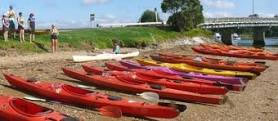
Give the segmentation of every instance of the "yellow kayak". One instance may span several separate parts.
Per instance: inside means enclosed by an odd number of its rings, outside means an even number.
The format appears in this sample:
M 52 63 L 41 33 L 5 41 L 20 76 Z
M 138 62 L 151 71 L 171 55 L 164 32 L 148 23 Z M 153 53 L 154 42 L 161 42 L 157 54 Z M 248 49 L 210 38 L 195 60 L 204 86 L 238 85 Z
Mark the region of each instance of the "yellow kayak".
M 253 73 L 247 72 L 232 71 L 222 70 L 218 70 L 205 68 L 197 67 L 181 63 L 177 64 L 167 63 L 158 62 L 150 59 L 146 60 L 147 59 L 137 59 L 138 63 L 142 64 L 142 65 L 159 66 L 171 68 L 171 69 L 184 72 L 195 72 L 199 73 L 215 75 L 226 76 L 243 77 L 251 78 L 255 78 L 257 75 Z

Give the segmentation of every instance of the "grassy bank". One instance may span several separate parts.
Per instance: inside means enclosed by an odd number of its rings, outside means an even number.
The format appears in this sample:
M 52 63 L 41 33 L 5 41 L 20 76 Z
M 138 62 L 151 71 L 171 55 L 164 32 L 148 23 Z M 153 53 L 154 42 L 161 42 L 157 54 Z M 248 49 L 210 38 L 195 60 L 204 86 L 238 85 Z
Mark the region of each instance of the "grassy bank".
M 177 39 L 179 38 L 199 36 L 209 36 L 211 33 L 204 30 L 197 29 L 187 32 L 182 33 L 173 31 L 168 29 L 164 29 L 153 27 L 128 27 L 124 28 L 112 28 L 90 29 L 81 29 L 63 32 L 60 33 L 59 40 L 60 46 L 59 44 L 60 49 L 64 50 L 71 49 L 81 50 L 86 49 L 86 50 L 95 48 L 110 48 L 112 45 L 111 39 L 117 39 L 122 40 L 123 46 L 128 47 L 136 47 L 143 43 L 147 45 L 154 43 Z M 26 42 L 23 44 L 18 42 L 18 40 L 11 40 L 7 42 L 0 42 L 0 50 L 8 50 L 12 49 L 21 52 L 48 52 L 50 45 L 50 39 L 49 35 L 36 35 L 36 41 L 32 44 Z M 26 38 L 28 42 L 28 37 L 26 34 Z

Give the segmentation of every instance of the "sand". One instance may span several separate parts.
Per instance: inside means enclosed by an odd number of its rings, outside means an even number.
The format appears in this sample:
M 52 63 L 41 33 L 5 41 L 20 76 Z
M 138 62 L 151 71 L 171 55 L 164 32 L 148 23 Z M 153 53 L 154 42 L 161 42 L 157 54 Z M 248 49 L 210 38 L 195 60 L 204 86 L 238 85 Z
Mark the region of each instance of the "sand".
M 187 103 L 188 109 L 175 119 L 171 119 L 170 121 L 278 121 L 278 61 L 266 61 L 270 68 L 268 69 L 255 79 L 250 81 L 245 91 L 238 93 L 228 93 L 229 98 L 233 104 L 227 103 L 223 105 L 212 106 L 196 104 L 191 104 Z M 77 54 L 87 54 L 87 52 L 81 51 L 73 52 L 62 52 L 41 54 L 37 54 L 21 56 L 16 55 L 15 57 L 12 56 L 0 57 L 0 72 L 7 72 L 30 78 L 35 78 L 38 80 L 44 80 L 56 82 L 61 82 L 71 84 L 80 84 L 79 81 L 64 76 L 61 70 L 62 67 L 66 67 L 81 68 L 80 63 L 73 63 L 71 60 L 71 56 Z M 78 117 L 85 121 L 112 121 L 116 120 L 127 121 L 156 120 L 164 120 L 162 119 L 143 119 L 131 117 L 123 117 L 119 119 L 115 119 L 99 115 L 98 112 L 72 106 L 57 104 L 52 104 L 37 102 L 35 102 L 75 117 Z M 183 54 L 197 54 L 192 51 L 189 46 L 178 46 L 172 49 L 157 50 L 147 51 L 141 54 L 141 56 L 146 56 L 151 53 L 161 51 L 173 52 Z M 0 85 L 0 95 L 9 95 L 19 97 L 23 97 L 31 94 L 22 93 L 21 91 Z M 126 97 L 136 100 L 143 100 L 136 96 L 117 92 L 115 91 L 108 91 L 105 89 L 95 89 L 98 91 L 114 95 Z M 3 78 L 2 74 L 0 77 L 0 84 L 5 85 L 9 85 Z M 103 65 L 104 61 L 98 61 L 95 65 Z M 219 57 L 220 58 L 239 60 L 235 58 Z M 275 52 L 278 52 L 277 49 L 271 49 Z M 239 59 L 243 60 L 254 61 L 249 59 Z

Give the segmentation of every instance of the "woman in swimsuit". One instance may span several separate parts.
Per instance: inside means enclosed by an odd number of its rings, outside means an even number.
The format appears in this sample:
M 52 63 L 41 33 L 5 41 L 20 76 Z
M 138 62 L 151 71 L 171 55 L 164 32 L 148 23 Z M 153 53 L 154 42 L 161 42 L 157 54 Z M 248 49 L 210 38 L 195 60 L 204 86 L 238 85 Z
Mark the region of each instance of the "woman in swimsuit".
M 3 28 L 2 26 L 3 30 L 3 34 L 5 42 L 8 41 L 9 27 L 9 20 L 7 16 L 8 15 L 3 15 L 2 22 Z
M 32 43 L 32 41 L 35 41 L 35 20 L 34 15 L 32 12 L 29 16 L 28 22 L 30 34 L 30 43 Z
M 50 32 L 51 34 L 51 44 L 52 42 L 51 46 L 52 50 L 53 53 L 57 51 L 58 42 L 58 38 L 59 32 L 57 28 L 56 29 L 55 25 L 52 25 L 51 28 Z
M 19 16 L 17 19 L 18 25 L 19 36 L 20 42 L 25 42 L 25 38 L 24 34 L 25 32 L 24 27 L 25 29 L 25 23 L 24 19 L 22 15 L 22 11 L 21 13 L 20 11 Z
M 10 34 L 12 34 L 15 39 L 16 35 L 16 29 L 15 27 L 16 23 L 15 25 L 16 19 L 15 21 L 16 17 L 16 13 L 13 9 L 13 6 L 9 6 L 9 10 L 7 12 L 7 16 L 9 19 L 9 28 Z

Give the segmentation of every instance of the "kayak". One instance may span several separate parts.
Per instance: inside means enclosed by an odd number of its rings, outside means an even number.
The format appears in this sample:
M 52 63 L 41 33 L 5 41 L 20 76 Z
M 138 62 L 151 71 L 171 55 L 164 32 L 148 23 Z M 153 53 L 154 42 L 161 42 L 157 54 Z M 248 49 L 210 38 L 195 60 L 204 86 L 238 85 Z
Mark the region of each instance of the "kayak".
M 278 54 L 274 54 L 270 52 L 266 51 L 253 51 L 242 49 L 232 50 L 230 49 L 216 48 L 205 45 L 199 45 L 201 46 L 196 46 L 192 47 L 193 50 L 199 53 L 215 55 L 223 56 L 234 57 L 245 58 L 262 59 L 274 60 L 278 60 Z
M 113 96 L 83 89 L 73 86 L 61 83 L 50 83 L 38 81 L 26 80 L 21 77 L 16 76 L 11 74 L 4 74 L 5 77 L 11 85 L 23 90 L 34 93 L 42 97 L 49 98 L 49 99 L 70 104 L 81 106 L 91 107 L 95 108 L 100 109 L 104 107 L 113 107 L 120 110 L 124 114 L 131 116 L 145 117 L 168 118 L 173 118 L 178 116 L 180 112 L 182 112 L 187 108 L 183 105 L 172 105 L 174 106 L 169 105 L 149 104 L 150 103 L 129 100 L 121 97 Z
M 236 46 L 231 45 L 219 44 L 202 44 L 201 42 L 200 46 L 205 46 L 210 47 L 216 49 L 220 49 L 228 51 L 231 50 L 245 50 L 253 52 L 261 52 L 265 51 L 262 49 L 251 47 L 247 48 Z
M 183 63 L 188 64 L 194 66 L 206 68 L 215 69 L 219 69 L 236 71 L 251 72 L 258 74 L 266 70 L 268 67 L 262 64 L 255 63 L 251 63 L 234 61 L 227 61 L 219 59 L 210 58 L 198 56 L 180 55 L 173 54 L 167 53 L 158 53 L 160 54 L 155 54 L 151 55 L 152 59 L 163 62 L 172 63 Z
M 215 75 L 210 75 L 198 73 L 190 72 L 180 72 L 170 69 L 166 67 L 150 66 L 141 66 L 141 65 L 137 63 L 132 61 L 123 60 L 119 62 L 122 64 L 107 62 L 106 65 L 109 69 L 110 68 L 117 70 L 117 69 L 123 71 L 123 70 L 134 69 L 143 69 L 152 70 L 165 75 L 178 77 L 182 76 L 184 78 L 191 78 L 204 79 L 206 80 L 220 82 L 230 84 L 241 84 L 246 83 L 249 81 L 245 78 L 235 77 L 219 76 Z
M 158 94 L 162 98 L 171 99 L 181 101 L 196 103 L 218 104 L 223 104 L 227 101 L 227 96 L 219 95 L 208 95 L 200 94 L 184 91 L 167 88 L 163 86 L 155 84 L 149 84 L 136 81 L 132 81 L 128 80 L 125 79 L 120 76 L 102 75 L 97 75 L 88 73 L 82 70 L 76 70 L 65 68 L 63 68 L 64 74 L 72 78 L 80 80 L 90 84 L 102 87 L 110 88 L 124 92 L 133 93 L 153 92 Z
M 106 67 L 110 69 L 110 70 L 125 71 L 136 71 L 136 73 L 139 73 L 143 75 L 150 76 L 158 78 L 164 78 L 174 80 L 188 81 L 192 82 L 201 83 L 219 86 L 224 86 L 228 89 L 234 91 L 243 91 L 245 88 L 248 80 L 244 79 L 245 78 L 229 77 L 217 76 L 200 74 L 194 73 L 177 72 L 165 67 L 154 67 L 142 66 L 134 62 L 130 61 L 121 61 L 121 64 L 116 62 L 109 62 L 105 63 Z M 140 69 L 130 69 L 127 67 L 137 67 Z
M 136 52 L 133 52 L 125 54 L 121 54 L 105 53 L 93 56 L 77 55 L 73 56 L 73 61 L 76 62 L 84 62 L 89 61 L 104 60 L 120 59 L 134 57 L 139 56 L 139 51 L 134 51 Z
M 3 121 L 79 121 L 79 120 L 66 115 L 47 108 L 30 102 L 23 99 L 7 96 L 0 96 L 0 120 Z
M 89 73 L 97 74 L 101 75 L 106 74 L 110 74 L 114 76 L 120 76 L 120 78 L 124 78 L 124 79 L 132 81 L 136 81 L 143 82 L 151 84 L 156 84 L 164 86 L 168 88 L 192 92 L 202 94 L 208 94 L 221 95 L 225 95 L 228 91 L 225 87 L 215 86 L 206 84 L 202 84 L 190 82 L 183 81 L 177 80 L 173 80 L 157 78 L 156 77 L 143 75 L 139 73 L 127 71 L 114 71 L 106 70 L 104 69 L 106 68 L 102 67 L 91 66 L 87 64 L 83 64 L 82 66 L 85 71 Z
M 232 71 L 220 70 L 212 69 L 197 67 L 182 63 L 183 64 L 181 64 L 163 63 L 154 61 L 149 59 L 150 60 L 142 59 L 137 59 L 137 62 L 143 65 L 159 66 L 166 67 L 170 68 L 177 71 L 186 72 L 196 72 L 206 74 L 216 75 L 227 76 L 238 77 L 242 77 L 252 79 L 256 77 L 257 75 L 253 73 L 247 72 Z

